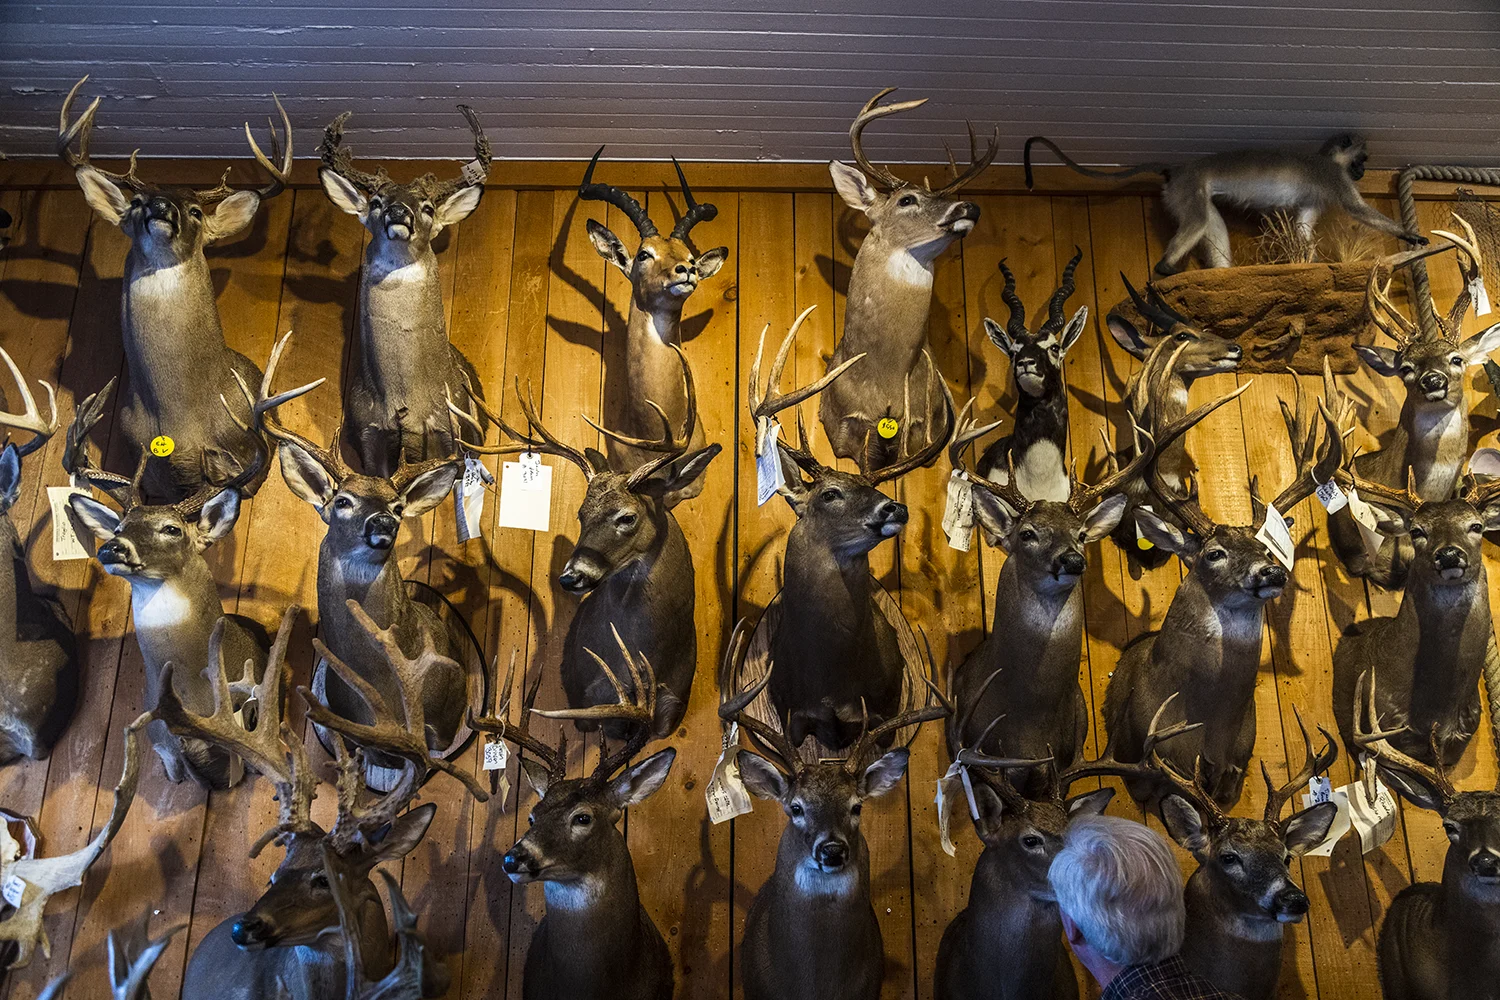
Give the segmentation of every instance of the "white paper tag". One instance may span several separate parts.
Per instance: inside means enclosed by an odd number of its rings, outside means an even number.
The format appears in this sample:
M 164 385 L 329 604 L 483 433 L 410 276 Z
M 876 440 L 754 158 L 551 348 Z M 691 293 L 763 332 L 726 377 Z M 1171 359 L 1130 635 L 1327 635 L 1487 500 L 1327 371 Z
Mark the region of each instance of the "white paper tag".
M 1372 557 L 1378 554 L 1385 539 L 1377 529 L 1379 518 L 1375 511 L 1358 497 L 1357 490 L 1351 489 L 1347 497 L 1349 510 L 1358 527 L 1367 553 Z
M 545 532 L 550 529 L 550 509 L 552 478 L 552 468 L 541 463 L 539 453 L 522 453 L 519 462 L 502 462 L 500 505 L 498 520 L 498 526 Z
M 1376 778 L 1377 793 L 1373 802 L 1367 799 L 1364 783 L 1358 781 L 1344 788 L 1348 796 L 1351 824 L 1360 836 L 1363 854 L 1367 854 L 1385 844 L 1394 833 L 1397 809 L 1396 801 L 1388 789 Z
M 756 456 L 757 482 L 757 505 L 764 505 L 785 483 L 777 441 L 780 429 L 778 424 L 773 423 L 765 438 L 765 444 L 761 453 Z
M 721 753 L 705 793 L 711 822 L 717 824 L 753 811 L 753 803 L 742 781 L 738 767 L 739 741 L 739 727 L 736 721 L 723 736 Z
M 480 460 L 474 457 L 467 457 L 459 488 L 453 491 L 457 529 L 457 541 L 464 542 L 480 536 L 486 483 L 493 483 L 493 476 Z
M 1267 504 L 1266 509 L 1265 521 L 1255 536 L 1288 572 L 1293 568 L 1295 547 L 1288 530 L 1285 520 L 1272 504 Z
M 1333 802 L 1338 810 L 1327 834 L 1318 844 L 1303 853 L 1311 856 L 1330 857 L 1337 843 L 1350 830 L 1349 786 L 1332 789 L 1330 780 L 1324 777 L 1316 777 L 1309 782 L 1309 793 L 1301 795 L 1303 808 L 1309 808 L 1321 802 Z
M 52 519 L 53 561 L 60 561 L 92 558 L 92 537 L 86 542 L 79 537 L 69 514 L 68 498 L 73 494 L 92 495 L 89 489 L 66 486 L 48 486 L 47 490 Z
M 936 793 L 935 800 L 941 847 L 948 856 L 956 858 L 957 852 L 951 837 L 951 805 L 958 795 L 962 787 L 962 765 L 955 761 L 950 766 L 943 777 L 936 782 Z
M 1469 291 L 1475 315 L 1480 316 L 1488 315 L 1491 311 L 1491 305 L 1487 292 L 1482 274 L 1476 274 L 1474 280 L 1469 283 Z
M 975 521 L 974 503 L 970 479 L 964 471 L 954 469 L 951 474 L 947 486 L 946 500 L 942 523 L 942 527 L 951 548 L 964 552 L 969 552 Z
M 0 887 L 0 896 L 12 906 L 19 908 L 22 904 L 27 883 L 17 875 L 8 875 Z
M 1331 480 L 1316 487 L 1315 494 L 1324 507 L 1328 514 L 1332 514 L 1344 508 L 1348 503 L 1348 499 L 1335 481 Z
M 502 770 L 507 766 L 509 753 L 507 743 L 502 739 L 495 739 L 484 742 L 483 769 L 487 771 Z
M 1136 543 L 1137 549 L 1142 551 L 1149 550 L 1154 548 L 1154 544 L 1150 539 L 1146 537 L 1140 526 L 1139 521 L 1132 517 L 1132 519 L 1135 523 Z M 1154 513 L 1152 506 L 1148 504 L 1137 505 L 1139 509 Z
M 1316 776 L 1309 780 L 1309 789 L 1308 794 L 1304 796 L 1304 807 L 1330 801 L 1333 790 L 1330 779 L 1325 776 Z

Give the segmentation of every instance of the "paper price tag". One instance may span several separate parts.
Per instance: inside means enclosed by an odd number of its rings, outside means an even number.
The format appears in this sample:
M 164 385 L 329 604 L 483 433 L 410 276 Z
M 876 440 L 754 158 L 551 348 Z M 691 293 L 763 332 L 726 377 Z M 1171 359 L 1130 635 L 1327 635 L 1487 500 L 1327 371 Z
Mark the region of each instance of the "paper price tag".
M 717 824 L 753 811 L 753 804 L 740 776 L 738 765 L 739 739 L 738 723 L 732 723 L 723 739 L 721 752 L 705 794 L 712 823 Z
M 778 424 L 773 423 L 765 439 L 765 443 L 762 453 L 756 456 L 757 482 L 757 505 L 763 505 L 785 485 L 784 472 L 781 464 L 777 439 L 780 429 Z
M 1328 778 L 1313 778 L 1309 783 L 1309 792 L 1301 796 L 1303 808 L 1309 808 L 1322 802 L 1332 802 L 1337 810 L 1328 832 L 1318 844 L 1307 850 L 1305 854 L 1313 856 L 1330 857 L 1337 843 L 1350 829 L 1349 786 L 1333 789 Z
M 1319 804 L 1330 801 L 1333 790 L 1330 779 L 1325 776 L 1312 777 L 1309 783 L 1309 792 L 1304 798 L 1311 801 L 1306 801 L 1306 805 Z
M 66 486 L 48 486 L 47 490 L 52 519 L 53 561 L 87 559 L 92 557 L 92 537 L 86 543 L 77 533 L 69 513 L 68 499 L 72 494 L 92 495 L 89 489 Z
M 484 745 L 483 769 L 489 771 L 502 770 L 507 767 L 509 752 L 505 740 L 488 740 Z
M 950 857 L 956 857 L 956 848 L 951 838 L 951 806 L 959 794 L 962 787 L 962 765 L 955 761 L 950 766 L 944 776 L 936 782 L 935 803 L 942 850 Z
M 899 431 L 899 422 L 892 418 L 887 417 L 880 420 L 877 424 L 877 431 L 880 437 L 887 440 L 893 439 Z
M 971 485 L 967 474 L 955 469 L 948 480 L 945 508 L 941 526 L 951 548 L 964 552 L 969 551 L 975 522 L 974 504 Z
M 1396 802 L 1390 791 L 1376 778 L 1377 794 L 1373 800 L 1368 799 L 1363 782 L 1357 782 L 1345 787 L 1349 803 L 1351 825 L 1360 835 L 1363 854 L 1367 854 L 1385 844 L 1394 833 L 1397 808 Z
M 457 529 L 457 538 L 460 543 L 480 536 L 486 483 L 493 483 L 493 476 L 478 458 L 468 457 L 465 461 L 464 472 L 457 489 L 453 491 Z
M 1348 499 L 1335 481 L 1331 480 L 1316 487 L 1315 494 L 1329 514 L 1335 513 L 1348 505 Z
M 552 467 L 540 463 L 540 455 L 526 452 L 520 456 L 520 462 L 502 462 L 500 505 L 498 520 L 499 526 L 546 532 L 550 527 L 550 509 L 552 478 Z
M 1469 283 L 1469 292 L 1475 315 L 1480 316 L 1488 315 L 1491 311 L 1491 305 L 1487 292 L 1482 274 L 1477 274 L 1473 281 Z
M 1378 554 L 1385 538 L 1377 529 L 1379 518 L 1375 511 L 1358 497 L 1357 490 L 1351 489 L 1347 497 L 1349 510 L 1359 529 L 1367 553 L 1372 556 Z
M 22 905 L 27 883 L 17 875 L 8 875 L 0 887 L 0 894 L 6 903 L 18 908 Z
M 1295 547 L 1288 530 L 1285 520 L 1273 505 L 1267 504 L 1265 521 L 1255 536 L 1270 552 L 1283 567 L 1289 571 L 1293 568 Z
M 1146 551 L 1154 548 L 1154 543 L 1147 538 L 1141 528 L 1138 520 L 1131 518 L 1135 521 L 1136 546 L 1138 550 Z M 1139 509 L 1154 513 L 1152 506 L 1148 504 L 1139 505 Z

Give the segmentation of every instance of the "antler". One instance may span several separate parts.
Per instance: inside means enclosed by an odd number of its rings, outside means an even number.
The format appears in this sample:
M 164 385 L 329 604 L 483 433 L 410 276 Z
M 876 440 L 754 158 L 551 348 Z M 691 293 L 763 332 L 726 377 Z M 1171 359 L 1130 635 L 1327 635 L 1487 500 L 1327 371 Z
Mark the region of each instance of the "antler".
M 267 843 L 316 829 L 310 818 L 311 803 L 316 796 L 317 777 L 309 765 L 304 744 L 293 735 L 285 717 L 284 687 L 291 677 L 286 655 L 294 623 L 302 608 L 294 604 L 287 608 L 270 650 L 262 678 L 257 684 L 250 681 L 251 662 L 247 661 L 237 679 L 231 679 L 224 659 L 223 640 L 226 618 L 220 618 L 210 637 L 208 666 L 212 671 L 213 709 L 209 716 L 198 715 L 183 704 L 171 683 L 176 665 L 169 662 L 163 669 L 162 692 L 151 715 L 163 722 L 174 735 L 200 739 L 236 754 L 275 784 L 280 811 L 279 823 L 260 837 L 249 853 L 254 858 Z M 255 728 L 247 730 L 236 718 L 235 694 L 256 703 Z
M 615 186 L 592 182 L 592 177 L 599 158 L 605 148 L 602 144 L 592 157 L 579 189 L 579 197 L 584 200 L 600 200 L 618 207 L 636 227 L 642 240 L 658 235 L 658 229 L 645 210 L 629 193 Z M 678 235 L 674 229 L 674 236 Z
M 349 1000 L 403 1000 L 420 997 L 426 946 L 416 928 L 416 917 L 406 900 L 396 879 L 384 869 L 377 869 L 385 882 L 392 913 L 392 923 L 397 936 L 397 956 L 393 969 L 377 982 L 368 981 L 364 960 L 361 918 L 355 887 L 358 876 L 326 840 L 321 846 L 324 868 L 339 917 L 345 960 L 346 996 Z
M 390 824 L 407 808 L 420 787 L 420 778 L 427 773 L 426 769 L 403 758 L 401 773 L 390 790 L 361 805 L 366 784 L 364 750 L 356 746 L 351 750 L 342 739 L 334 739 L 336 817 L 324 841 L 341 853 L 354 851 L 362 844 L 368 844 L 376 834 Z
M 176 934 L 188 927 L 186 922 L 172 925 L 161 935 L 153 939 L 148 937 L 148 927 L 151 914 L 149 910 L 128 928 L 128 941 L 119 928 L 112 929 L 108 936 L 108 965 L 113 1000 L 142 1000 L 149 996 L 146 985 L 154 965 Z
M 1338 749 L 1333 737 L 1322 726 L 1317 727 L 1324 738 L 1324 748 L 1314 756 L 1308 731 L 1298 710 L 1294 707 L 1294 713 L 1305 747 L 1305 759 L 1302 768 L 1283 785 L 1274 785 L 1263 759 L 1261 763 L 1262 776 L 1267 788 L 1267 799 L 1264 815 L 1265 823 L 1279 825 L 1281 811 L 1297 790 L 1303 786 L 1316 774 L 1325 772 L 1338 757 Z
M 80 479 L 106 492 L 126 512 L 145 503 L 142 487 L 149 452 L 143 450 L 133 477 L 129 478 L 102 470 L 92 460 L 88 452 L 88 435 L 102 417 L 110 394 L 118 378 L 113 376 L 101 390 L 86 397 L 76 408 L 74 418 L 68 430 L 62 460 L 62 466 L 76 485 Z
M 796 406 L 820 392 L 866 355 L 862 353 L 846 360 L 812 383 L 784 395 L 777 390 L 794 340 L 805 319 L 815 308 L 815 304 L 802 311 L 793 322 L 776 355 L 763 391 L 760 382 L 760 372 L 766 335 L 769 331 L 769 323 L 764 327 L 759 341 L 755 360 L 751 369 L 747 398 L 751 414 L 756 426 L 756 456 L 763 454 L 772 416 L 785 409 Z M 806 435 L 801 424 L 799 411 L 800 452 L 784 443 L 780 445 L 796 458 L 815 463 L 808 449 Z
M 1164 480 L 1157 463 L 1152 462 L 1149 480 L 1151 491 L 1163 507 L 1200 538 L 1208 538 L 1218 525 L 1199 506 L 1196 479 L 1192 482 L 1186 495 L 1178 496 Z M 1146 364 L 1151 378 L 1150 391 L 1154 399 L 1165 399 L 1171 372 L 1187 345 L 1177 346 L 1165 364 L 1159 364 L 1161 355 L 1168 341 L 1164 339 L 1155 346 Z M 1165 428 L 1153 426 L 1154 435 L 1158 442 L 1165 442 L 1172 429 L 1186 421 L 1193 423 L 1207 415 L 1205 407 L 1211 410 L 1246 391 L 1253 382 L 1248 381 L 1232 392 L 1172 422 Z M 1158 443 L 1158 454 L 1163 445 Z
M 1435 764 L 1428 765 L 1394 747 L 1388 740 L 1406 730 L 1380 731 L 1376 695 L 1375 671 L 1372 667 L 1360 675 L 1356 688 L 1353 721 L 1353 743 L 1373 755 L 1382 765 L 1406 772 L 1430 788 L 1445 806 L 1456 798 L 1459 793 L 1448 778 L 1437 736 L 1437 728 L 1435 724 L 1429 736 Z M 1375 796 L 1373 768 L 1367 775 L 1367 797 L 1372 800 Z
M 524 694 L 519 724 L 512 723 L 509 717 L 517 654 L 513 648 L 503 686 L 495 684 L 495 676 L 490 677 L 494 706 L 490 715 L 476 717 L 470 708 L 468 722 L 472 729 L 509 741 L 519 749 L 532 755 L 545 765 L 553 780 L 562 780 L 566 774 L 566 733 L 560 733 L 556 749 L 530 734 L 529 723 L 542 678 L 540 670 Z M 490 668 L 493 675 L 498 665 L 498 656 Z
M 648 743 L 653 736 L 658 688 L 654 671 L 644 653 L 639 654 L 639 664 L 621 638 L 616 627 L 611 623 L 611 631 L 631 679 L 631 690 L 627 690 L 605 660 L 594 651 L 585 647 L 584 651 L 594 660 L 614 690 L 617 700 L 616 705 L 598 705 L 582 708 L 544 711 L 532 709 L 535 714 L 554 719 L 620 720 L 634 724 L 631 735 L 621 749 L 611 754 L 602 754 L 593 776 L 607 781 Z
M 373 174 L 359 170 L 353 166 L 353 149 L 342 145 L 344 128 L 353 112 L 344 112 L 336 117 L 325 129 L 324 137 L 320 147 L 320 156 L 324 166 L 366 192 L 373 192 L 390 180 L 383 168 Z
M 699 222 L 711 221 L 717 217 L 718 209 L 711 203 L 700 203 L 695 200 L 682 168 L 674 156 L 673 161 L 679 180 L 687 210 L 674 227 L 671 233 L 671 239 L 684 240 Z
M 460 104 L 458 108 L 468 124 L 474 139 L 474 158 L 464 164 L 458 177 L 433 185 L 429 195 L 434 202 L 440 202 L 463 188 L 485 184 L 492 160 L 491 147 L 471 106 Z
M 1405 488 L 1394 487 L 1361 478 L 1355 471 L 1351 457 L 1339 474 L 1340 484 L 1357 490 L 1361 499 L 1395 511 L 1409 518 L 1424 502 L 1416 487 L 1414 470 L 1408 466 Z M 1491 495 L 1490 484 L 1483 484 L 1475 489 L 1477 495 Z
M 127 171 L 123 174 L 106 171 L 94 166 L 90 161 L 89 147 L 94 118 L 102 98 L 96 97 L 75 122 L 69 123 L 72 106 L 77 94 L 89 77 L 85 75 L 72 87 L 61 108 L 56 149 L 59 156 L 76 170 L 83 167 L 89 167 L 116 184 L 137 191 L 145 190 L 150 186 L 136 174 L 139 149 L 131 152 Z M 78 153 L 74 153 L 71 147 L 76 137 L 78 144 Z
M 1481 275 L 1483 259 L 1479 249 L 1479 242 L 1474 230 L 1467 220 L 1454 211 L 1453 217 L 1465 231 L 1467 238 L 1462 238 L 1451 232 L 1442 230 L 1433 230 L 1433 235 L 1444 237 L 1461 249 L 1457 261 L 1460 271 L 1462 284 L 1458 295 L 1446 318 L 1439 321 L 1449 340 L 1456 341 L 1460 335 L 1463 318 L 1471 304 L 1470 285 Z
M 647 399 L 645 404 L 654 410 L 662 422 L 663 434 L 658 440 L 631 437 L 605 427 L 585 415 L 582 419 L 602 435 L 632 447 L 662 453 L 659 457 L 644 463 L 631 472 L 627 482 L 627 489 L 633 489 L 661 468 L 674 461 L 686 452 L 690 445 L 697 422 L 697 409 L 695 387 L 690 365 L 680 345 L 670 344 L 671 349 L 676 352 L 681 365 L 686 406 L 681 435 L 674 434 L 665 411 L 654 401 Z
M 474 406 L 515 443 L 510 444 L 498 443 L 494 445 L 464 443 L 465 450 L 479 454 L 520 454 L 524 453 L 551 454 L 565 459 L 581 469 L 589 481 L 608 468 L 596 468 L 586 453 L 565 444 L 547 430 L 537 414 L 529 379 L 525 396 L 521 392 L 520 374 L 515 376 L 515 389 L 518 402 L 527 421 L 528 430 L 533 430 L 540 435 L 540 441 L 513 428 L 469 386 L 469 397 Z M 448 403 L 450 412 L 478 430 L 481 426 L 476 418 L 455 406 L 450 399 Z M 591 426 L 599 427 L 589 420 Z
M 282 133 L 286 138 L 286 147 L 283 154 L 274 120 L 268 119 L 272 155 L 268 158 L 255 139 L 247 121 L 245 124 L 245 134 L 255 159 L 270 176 L 271 180 L 256 192 L 261 200 L 266 200 L 282 192 L 290 181 L 293 159 L 292 132 L 289 116 L 275 93 L 271 95 L 282 120 Z M 222 200 L 235 192 L 227 183 L 230 170 L 226 169 L 218 185 L 211 189 L 201 189 L 194 192 L 199 201 L 205 204 Z
M 787 775 L 795 775 L 806 769 L 800 754 L 787 737 L 783 727 L 779 729 L 766 724 L 748 712 L 748 708 L 768 685 L 775 666 L 773 661 L 762 676 L 751 688 L 735 693 L 735 686 L 748 651 L 751 632 L 749 620 L 742 617 L 735 626 L 722 663 L 719 680 L 720 702 L 718 713 L 723 723 L 737 722 L 742 730 L 750 734 L 758 751 L 764 754 Z
M 308 706 L 309 718 L 345 736 L 363 748 L 382 751 L 409 761 L 422 775 L 432 766 L 460 780 L 478 801 L 487 801 L 488 795 L 471 774 L 431 752 L 427 743 L 423 683 L 428 672 L 441 665 L 458 666 L 452 659 L 437 652 L 430 633 L 422 632 L 422 648 L 414 659 L 404 654 L 392 628 L 380 628 L 356 600 L 348 599 L 345 606 L 368 636 L 379 646 L 399 690 L 402 713 L 398 716 L 374 687 L 328 649 L 320 639 L 314 639 L 314 649 L 366 704 L 374 720 L 373 724 L 358 723 L 335 713 L 305 686 L 297 688 Z
M 947 150 L 951 179 L 943 186 L 932 193 L 940 196 L 955 193 L 976 178 L 991 164 L 998 152 L 999 140 L 999 130 L 997 125 L 989 141 L 987 149 L 984 154 L 979 153 L 976 134 L 972 122 L 966 122 L 969 142 L 969 150 L 970 162 L 964 171 L 960 173 L 954 160 L 951 149 Z
M 1389 286 L 1395 274 L 1382 260 L 1372 265 L 1366 288 L 1366 309 L 1371 319 L 1381 331 L 1402 348 L 1422 336 L 1417 324 L 1405 316 L 1388 298 Z M 1382 270 L 1392 271 L 1382 282 L 1381 274 Z
M 1343 462 L 1343 440 L 1339 424 L 1325 399 L 1319 398 L 1317 408 L 1322 419 L 1323 432 L 1320 436 L 1317 423 L 1310 420 L 1300 379 L 1296 381 L 1295 412 L 1282 400 L 1278 400 L 1293 453 L 1296 457 L 1296 470 L 1293 480 L 1278 494 L 1273 503 L 1277 510 L 1284 514 L 1316 490 L 1318 486 L 1331 480 Z M 1258 518 L 1263 512 L 1256 511 Z
M 59 426 L 54 386 L 43 380 L 38 380 L 46 391 L 49 403 L 49 418 L 42 418 L 34 396 L 20 370 L 8 352 L 0 348 L 0 355 L 18 387 L 23 409 L 20 414 L 0 411 L 0 426 L 27 432 L 33 436 L 17 447 L 18 456 L 24 457 L 44 446 Z
M 941 435 L 929 436 L 928 443 L 921 449 L 890 465 L 864 472 L 863 476 L 872 486 L 893 480 L 913 470 L 929 464 L 947 445 L 955 430 L 954 400 L 946 381 L 936 369 L 929 352 L 924 348 L 923 355 L 927 362 L 929 391 L 934 380 L 938 383 L 943 395 L 946 427 Z M 907 376 L 908 387 L 910 382 L 910 372 Z M 909 424 L 909 411 L 906 415 Z
M 1117 731 L 1112 731 L 1104 749 L 1098 758 L 1092 761 L 1083 758 L 1055 776 L 1053 787 L 1054 797 L 1059 800 L 1063 798 L 1072 784 L 1089 777 L 1111 776 L 1159 782 L 1163 779 L 1164 766 L 1157 750 L 1160 744 L 1174 737 L 1202 728 L 1202 723 L 1179 722 L 1161 729 L 1161 720 L 1180 692 L 1175 692 L 1163 701 L 1152 718 L 1144 741 L 1141 762 L 1121 762 L 1117 760 L 1115 742 Z
M 930 692 L 936 695 L 938 703 L 903 712 L 881 722 L 873 728 L 868 727 L 868 713 L 863 715 L 861 733 L 843 761 L 843 768 L 847 773 L 856 774 L 865 766 L 867 757 L 876 749 L 881 738 L 907 726 L 918 726 L 925 722 L 946 718 L 952 713 L 952 705 L 937 689 L 930 679 L 924 675 L 922 679 Z
M 873 164 L 865 155 L 862 144 L 862 134 L 866 126 L 875 120 L 914 109 L 927 103 L 927 98 L 901 102 L 884 106 L 877 106 L 880 101 L 898 88 L 890 87 L 880 91 L 865 104 L 851 125 L 850 136 L 852 151 L 857 164 L 868 176 L 894 189 L 910 186 L 909 182 L 902 180 L 886 168 Z
M 1164 333 L 1168 332 L 1178 325 L 1192 325 L 1188 319 L 1165 302 L 1152 284 L 1148 282 L 1146 288 L 1147 296 L 1143 298 L 1122 271 L 1121 277 L 1130 298 L 1141 315 Z
M 1075 246 L 1075 254 L 1066 265 L 1059 285 L 1049 301 L 1049 317 L 1041 329 L 1044 333 L 1060 330 L 1066 321 L 1064 308 L 1067 301 L 1075 291 L 1074 276 L 1082 257 L 1081 247 Z

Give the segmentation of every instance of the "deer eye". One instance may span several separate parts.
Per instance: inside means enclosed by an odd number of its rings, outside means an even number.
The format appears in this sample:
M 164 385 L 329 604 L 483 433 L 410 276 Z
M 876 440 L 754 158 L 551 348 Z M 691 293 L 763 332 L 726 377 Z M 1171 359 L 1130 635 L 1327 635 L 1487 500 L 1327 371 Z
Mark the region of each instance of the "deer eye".
M 311 887 L 322 889 L 328 887 L 328 880 L 325 872 L 317 872 L 312 875 L 310 881 Z
M 431 217 L 435 214 L 434 207 L 430 204 L 424 204 L 421 207 L 421 212 L 426 216 Z
M 1427 532 L 1423 529 L 1413 525 L 1409 530 L 1409 536 L 1413 539 L 1423 539 L 1427 537 Z
M 196 206 L 190 206 L 188 212 L 188 214 L 195 219 L 202 220 L 203 216 L 201 209 Z
M 626 512 L 617 516 L 615 520 L 617 528 L 624 530 L 630 530 L 636 526 L 638 519 L 634 513 Z
M 369 208 L 376 211 L 380 210 L 383 206 L 382 200 L 378 197 L 373 197 L 369 199 Z
M 338 496 L 333 503 L 336 510 L 347 511 L 353 508 L 353 500 L 346 496 Z
M 856 802 L 851 806 L 850 811 L 851 815 L 857 817 L 862 813 L 862 803 Z
M 1209 551 L 1205 554 L 1205 558 L 1210 562 L 1216 563 L 1221 561 L 1226 557 L 1227 553 L 1221 549 L 1215 549 Z
M 1042 838 L 1034 833 L 1023 836 L 1021 843 L 1026 849 L 1033 850 L 1040 848 L 1043 844 Z
M 1457 355 L 1455 355 L 1450 358 L 1450 364 L 1456 367 L 1463 367 L 1463 358 Z
M 1414 366 L 1407 364 L 1403 364 L 1399 370 L 1402 379 L 1411 377 L 1414 373 Z
M 909 207 L 914 205 L 918 202 L 916 196 L 909 194 L 901 197 L 897 203 L 899 207 Z
M 574 826 L 587 828 L 592 822 L 592 815 L 586 812 L 581 812 L 573 816 L 572 821 Z
M 1179 331 L 1173 336 L 1174 341 L 1185 343 L 1193 339 L 1192 334 L 1187 331 Z
M 804 809 L 801 803 L 794 802 L 790 807 L 790 814 L 794 817 L 802 817 L 804 813 Z
M 1241 858 L 1237 853 L 1231 852 L 1222 852 L 1219 858 L 1220 862 L 1226 866 L 1239 866 L 1241 863 Z
M 1482 534 L 1483 532 L 1483 525 L 1478 522 L 1473 522 L 1468 527 L 1469 533 Z
M 182 534 L 182 529 L 176 525 L 170 524 L 164 524 L 159 529 L 159 534 L 169 537 L 180 537 Z
M 826 503 L 832 503 L 842 499 L 842 495 L 840 491 L 836 489 L 830 488 L 824 490 L 821 495 L 821 499 Z
M 1019 533 L 1020 540 L 1026 542 L 1033 542 L 1037 540 L 1037 534 L 1032 528 L 1023 528 Z

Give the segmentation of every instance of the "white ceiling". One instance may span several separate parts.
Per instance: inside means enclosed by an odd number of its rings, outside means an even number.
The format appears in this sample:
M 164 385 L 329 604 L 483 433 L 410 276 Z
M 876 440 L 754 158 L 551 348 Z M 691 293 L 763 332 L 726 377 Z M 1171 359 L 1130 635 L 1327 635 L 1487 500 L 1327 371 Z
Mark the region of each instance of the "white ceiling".
M 1424 162 L 1500 163 L 1500 5 L 1492 0 L 1266 0 L 1257 3 L 1085 0 L 703 0 L 699 7 L 681 0 L 540 0 L 544 8 L 498 0 L 355 0 L 336 6 L 281 0 L 200 0 L 196 3 L 82 0 L 0 0 L 0 149 L 11 155 L 51 155 L 60 96 L 87 71 L 86 95 L 104 95 L 94 149 L 103 155 L 141 147 L 144 155 L 244 156 L 243 121 L 264 121 L 272 89 L 282 95 L 295 124 L 298 153 L 313 154 L 321 126 L 342 110 L 354 111 L 350 140 L 362 154 L 392 157 L 459 157 L 467 153 L 466 129 L 452 105 L 473 104 L 501 157 L 531 159 L 578 158 L 607 141 L 610 157 L 745 160 L 846 158 L 848 120 L 875 89 L 896 85 L 902 97 L 931 97 L 928 107 L 871 128 L 871 153 L 901 162 L 941 160 L 943 141 L 962 139 L 964 119 L 1001 129 L 1001 162 L 1017 162 L 1024 137 L 1041 131 L 1095 164 L 1177 158 L 1247 144 L 1316 143 L 1333 132 L 1358 129 L 1371 137 L 1372 166 Z

